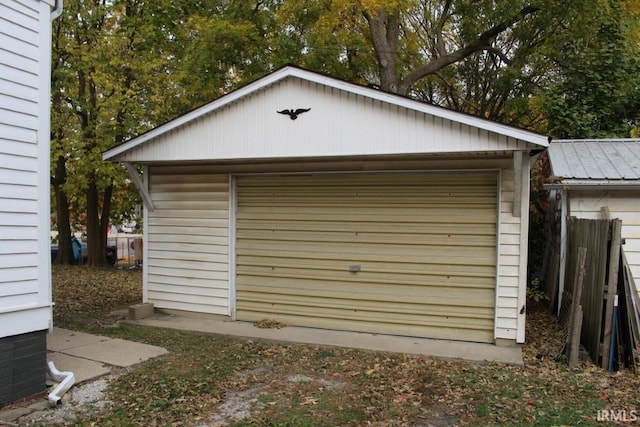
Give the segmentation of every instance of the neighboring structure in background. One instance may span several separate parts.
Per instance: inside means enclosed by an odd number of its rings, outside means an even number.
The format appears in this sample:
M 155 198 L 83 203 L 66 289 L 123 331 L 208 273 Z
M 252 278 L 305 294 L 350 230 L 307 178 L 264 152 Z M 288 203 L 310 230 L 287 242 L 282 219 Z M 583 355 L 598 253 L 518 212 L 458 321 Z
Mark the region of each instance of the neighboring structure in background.
M 289 66 L 106 152 L 103 158 L 125 163 L 145 202 L 143 298 L 160 309 L 228 316 L 234 320 L 255 321 L 267 318 L 302 326 L 513 345 L 525 341 L 525 318 L 530 167 L 536 154 L 548 147 L 548 137 Z M 134 164 L 144 167 L 143 183 Z
M 571 216 L 587 219 L 605 219 L 603 215 L 622 220 L 622 247 L 636 285 L 640 283 L 640 139 L 617 139 L 611 140 L 598 139 L 594 140 L 558 140 L 551 143 L 548 152 L 552 174 L 546 187 L 552 191 L 551 199 L 555 201 L 555 208 L 558 213 L 560 225 L 558 247 L 560 263 L 557 277 L 561 295 L 567 273 L 564 269 L 564 262 L 566 255 L 567 218 Z
M 50 110 L 51 21 L 61 13 L 62 0 L 3 0 L 0 4 L 0 406 L 45 391 L 46 359 L 46 336 L 52 322 L 52 308 L 50 262 L 50 195 L 49 191 L 50 167 Z
M 628 367 L 634 369 L 640 361 L 636 350 L 640 337 L 640 301 L 637 286 L 640 281 L 640 140 L 635 139 L 561 140 L 552 142 L 548 151 L 550 170 L 545 187 L 550 192 L 546 239 L 545 261 L 546 267 L 545 288 L 562 324 L 571 325 L 566 347 L 576 349 L 569 353 L 569 364 L 577 362 L 577 348 L 582 345 L 588 352 L 593 362 L 606 369 L 612 370 Z M 584 269 L 579 266 L 579 252 L 584 258 Z

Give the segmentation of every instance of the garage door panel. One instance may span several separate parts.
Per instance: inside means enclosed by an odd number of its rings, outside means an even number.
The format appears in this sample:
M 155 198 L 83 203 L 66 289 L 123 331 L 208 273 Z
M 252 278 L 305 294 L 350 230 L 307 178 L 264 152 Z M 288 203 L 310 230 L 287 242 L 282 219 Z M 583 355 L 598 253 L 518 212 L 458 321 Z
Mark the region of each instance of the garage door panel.
M 305 221 L 310 218 L 321 221 L 346 222 L 354 224 L 370 222 L 385 223 L 391 215 L 396 223 L 440 224 L 445 223 L 486 224 L 490 221 L 495 219 L 495 210 L 477 210 L 467 205 L 465 209 L 461 209 L 457 212 L 453 211 L 442 210 L 435 212 L 430 210 L 426 213 L 424 209 L 412 209 L 404 207 L 401 212 L 396 209 L 369 209 L 364 212 L 359 212 L 353 208 L 333 208 L 329 211 L 313 207 L 294 207 L 274 209 L 263 208 L 259 211 L 248 208 L 239 208 L 239 212 L 237 217 L 239 221 L 250 219 L 275 220 L 298 221 Z
M 357 254 L 357 257 L 378 254 L 382 256 L 391 253 L 395 255 L 410 256 L 418 256 L 422 259 L 438 259 L 438 263 L 446 262 L 454 264 L 458 261 L 476 263 L 476 262 L 494 264 L 496 258 L 478 255 L 478 246 L 469 247 L 465 246 L 447 246 L 421 245 L 417 243 L 411 245 L 405 244 L 388 244 L 377 242 L 361 242 L 355 237 L 352 242 L 339 239 L 334 241 L 315 241 L 311 253 L 330 253 L 343 255 Z M 278 240 L 270 240 L 267 246 L 269 252 L 294 252 L 309 250 L 309 241 L 301 240 L 294 241 Z M 265 241 L 257 240 L 239 241 L 244 251 L 261 251 L 265 249 Z M 417 251 L 415 246 L 423 246 Z M 340 250 L 335 250 L 338 245 Z
M 237 269 L 237 319 L 244 320 L 277 319 L 299 325 L 478 341 L 492 341 L 495 298 L 497 211 L 497 173 L 425 173 L 421 174 L 397 174 L 242 177 L 238 179 L 236 247 Z
M 495 223 L 479 224 L 453 223 L 446 222 L 441 219 L 434 225 L 426 222 L 401 223 L 373 222 L 354 223 L 350 222 L 324 222 L 312 220 L 296 221 L 277 220 L 272 218 L 268 219 L 252 219 L 242 218 L 242 229 L 238 230 L 238 235 L 244 232 L 260 231 L 267 230 L 274 232 L 274 230 L 321 232 L 353 232 L 355 224 L 360 232 L 378 232 L 383 228 L 386 234 L 395 235 L 410 234 L 408 235 L 425 234 L 440 238 L 444 236 L 470 236 L 484 236 L 495 243 L 495 233 L 496 227 Z
M 454 254 L 443 254 L 431 257 L 418 254 L 414 251 L 403 251 L 406 253 L 366 253 L 342 252 L 329 252 L 320 250 L 314 251 L 292 248 L 294 247 L 276 249 L 275 243 L 272 249 L 263 248 L 259 249 L 237 249 L 238 258 L 246 256 L 260 256 L 266 258 L 281 258 L 303 260 L 333 260 L 341 265 L 361 265 L 366 262 L 391 262 L 401 264 L 408 263 L 430 265 L 435 266 L 439 271 L 444 272 L 450 271 L 454 274 L 469 268 L 469 274 L 481 274 L 488 271 L 494 278 L 495 266 L 495 259 L 472 257 L 458 257 Z
M 278 275 L 290 269 L 300 269 L 303 278 L 318 275 L 325 277 L 333 272 L 359 280 L 363 277 L 361 273 L 368 274 L 386 274 L 395 276 L 412 274 L 420 276 L 421 284 L 427 285 L 434 281 L 442 281 L 446 279 L 446 283 L 461 283 L 469 287 L 483 286 L 493 288 L 495 284 L 495 266 L 472 266 L 468 265 L 460 266 L 449 265 L 446 269 L 440 264 L 432 263 L 419 259 L 413 262 L 405 257 L 396 262 L 388 257 L 380 261 L 355 264 L 363 259 L 354 260 L 332 257 L 325 259 L 320 259 L 312 253 L 306 254 L 307 258 L 303 258 L 304 254 L 295 253 L 299 258 L 277 259 L 278 267 L 274 265 L 273 257 L 265 253 L 265 257 L 251 256 L 243 257 L 243 265 L 236 270 L 239 276 L 247 275 L 266 276 L 273 274 Z M 359 265 L 361 270 L 357 275 L 348 271 L 350 266 Z
M 309 297 L 320 297 L 333 298 L 338 304 L 340 299 L 356 301 L 376 301 L 384 304 L 407 303 L 432 304 L 436 303 L 443 306 L 448 306 L 492 308 L 494 304 L 489 300 L 492 295 L 492 290 L 485 287 L 446 286 L 434 282 L 429 285 L 422 285 L 387 283 L 367 283 L 366 288 L 357 283 L 332 279 L 310 278 L 306 280 L 304 286 L 299 285 L 299 280 L 292 278 L 267 278 L 255 276 L 248 276 L 243 278 L 246 282 L 241 292 L 242 300 L 250 295 L 254 298 L 262 293 L 266 296 L 276 294 L 286 297 L 293 295 Z
M 353 174 L 349 175 L 343 174 L 309 174 L 269 176 L 269 180 L 263 180 L 264 176 L 258 175 L 241 177 L 248 186 L 255 188 L 287 189 L 298 187 L 307 190 L 318 188 L 322 189 L 334 187 L 341 188 L 359 186 L 374 189 L 386 188 L 393 191 L 408 191 L 407 182 L 420 183 L 428 182 L 436 190 L 456 185 L 462 190 L 466 188 L 477 186 L 489 191 L 488 185 L 495 184 L 495 174 L 471 171 L 461 171 L 457 172 L 438 172 L 424 173 L 420 172 L 391 174 Z M 348 182 L 344 180 L 346 175 L 348 178 Z M 284 183 L 287 187 L 280 187 Z
M 467 323 L 484 322 L 493 322 L 493 311 L 489 308 L 485 310 L 475 310 L 457 311 L 453 313 L 445 307 L 436 305 L 398 304 L 391 306 L 381 306 L 375 301 L 358 301 L 340 300 L 339 304 L 336 300 L 318 297 L 311 304 L 309 298 L 291 296 L 287 298 L 280 295 L 275 295 L 271 298 L 268 297 L 252 300 L 247 297 L 243 303 L 243 307 L 249 311 L 258 310 L 266 303 L 277 308 L 278 312 L 291 314 L 308 312 L 310 308 L 315 314 L 347 321 L 357 319 L 364 320 L 371 323 L 378 323 L 393 322 L 398 324 L 431 325 L 463 326 Z M 358 305 L 349 304 L 351 302 Z
M 453 335 L 458 340 L 480 342 L 489 342 L 493 340 L 493 319 L 486 319 L 483 323 L 476 320 L 472 322 L 464 321 L 455 322 L 448 319 L 432 319 L 423 316 L 421 322 L 417 324 L 410 323 L 393 318 L 377 316 L 373 318 L 359 315 L 331 317 L 331 313 L 320 311 L 304 309 L 296 309 L 286 310 L 284 306 L 279 308 L 281 312 L 277 319 L 286 324 L 309 327 L 366 332 L 370 332 L 434 338 L 439 339 L 450 339 Z M 270 317 L 273 313 L 269 311 L 260 311 L 260 307 L 256 307 L 244 314 L 243 319 L 247 321 L 258 321 Z
M 467 247 L 472 246 L 486 246 L 491 247 L 495 242 L 495 229 L 492 235 L 476 236 L 409 233 L 381 233 L 354 231 L 311 231 L 307 229 L 306 234 L 315 233 L 313 239 L 317 242 L 339 242 L 350 243 L 356 241 L 360 243 L 385 244 L 428 245 L 440 245 L 455 250 L 457 246 Z M 249 230 L 239 230 L 236 236 L 238 240 L 246 240 L 258 241 L 263 240 L 270 241 L 274 240 L 287 241 L 307 241 L 308 237 L 298 231 L 290 230 L 278 230 L 274 229 L 268 230 L 255 229 Z M 407 243 L 407 234 L 411 234 L 412 239 Z

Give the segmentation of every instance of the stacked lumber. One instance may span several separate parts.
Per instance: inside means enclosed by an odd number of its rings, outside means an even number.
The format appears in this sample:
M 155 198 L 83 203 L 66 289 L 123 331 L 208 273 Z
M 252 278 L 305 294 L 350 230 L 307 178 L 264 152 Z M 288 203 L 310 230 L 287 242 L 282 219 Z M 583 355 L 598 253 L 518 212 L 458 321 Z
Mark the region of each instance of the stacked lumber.
M 611 371 L 629 367 L 635 371 L 639 363 L 638 346 L 640 342 L 640 308 L 637 289 L 624 253 L 624 247 L 621 235 L 621 220 L 595 220 L 570 218 L 569 223 L 566 281 L 561 299 L 560 321 L 565 327 L 565 350 L 570 366 L 576 366 L 579 346 L 584 347 L 594 362 L 603 368 Z

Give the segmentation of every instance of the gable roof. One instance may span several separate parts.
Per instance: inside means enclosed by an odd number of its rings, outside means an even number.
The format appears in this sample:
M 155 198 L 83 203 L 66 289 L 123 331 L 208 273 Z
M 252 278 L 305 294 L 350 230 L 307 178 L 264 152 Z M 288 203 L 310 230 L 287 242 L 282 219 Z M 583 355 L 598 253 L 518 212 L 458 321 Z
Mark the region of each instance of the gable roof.
M 121 144 L 103 153 L 103 159 L 108 160 L 118 160 L 118 156 L 137 148 L 147 142 L 188 125 L 210 114 L 220 110 L 287 79 L 294 78 L 373 100 L 422 113 L 510 138 L 530 144 L 529 149 L 542 149 L 548 147 L 548 137 L 534 132 L 496 122 L 486 119 L 458 112 L 398 95 L 389 93 L 365 86 L 355 84 L 290 65 L 288 65 L 192 111 Z
M 553 175 L 560 185 L 587 186 L 617 186 L 621 187 L 640 186 L 640 139 L 593 139 L 591 140 L 558 140 L 551 143 L 548 151 Z

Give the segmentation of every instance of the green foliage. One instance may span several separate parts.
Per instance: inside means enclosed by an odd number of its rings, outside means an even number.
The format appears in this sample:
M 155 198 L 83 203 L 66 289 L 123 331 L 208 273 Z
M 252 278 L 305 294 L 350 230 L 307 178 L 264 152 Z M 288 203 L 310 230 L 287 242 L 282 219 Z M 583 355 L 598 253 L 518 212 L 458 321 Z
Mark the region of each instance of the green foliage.
M 582 32 L 574 31 L 575 36 L 558 42 L 553 58 L 556 72 L 551 74 L 544 90 L 542 111 L 548 120 L 548 132 L 556 138 L 605 138 L 628 137 L 632 128 L 638 124 L 640 103 L 640 48 L 637 37 L 633 40 L 633 33 L 628 33 L 628 26 L 638 19 L 638 14 L 628 16 L 624 11 L 624 1 L 611 0 L 601 3 L 589 13 L 584 13 L 573 23 L 582 27 Z
M 101 160 L 101 152 L 241 86 L 285 64 L 292 63 L 353 82 L 376 86 L 470 114 L 551 133 L 555 137 L 638 136 L 640 8 L 633 0 L 578 0 L 569 2 L 550 0 L 453 0 L 373 0 L 345 1 L 242 0 L 154 1 L 128 0 L 105 1 L 67 0 L 63 16 L 53 22 L 52 113 L 52 178 L 55 194 L 53 201 L 70 210 L 74 229 L 92 224 L 88 234 L 104 234 L 103 224 L 128 218 L 139 199 L 122 166 Z M 53 220 L 66 221 L 59 209 Z
M 531 281 L 527 287 L 527 298 L 529 301 L 538 302 L 549 300 L 549 298 L 546 294 L 543 289 L 540 288 L 540 279 L 536 278 Z

